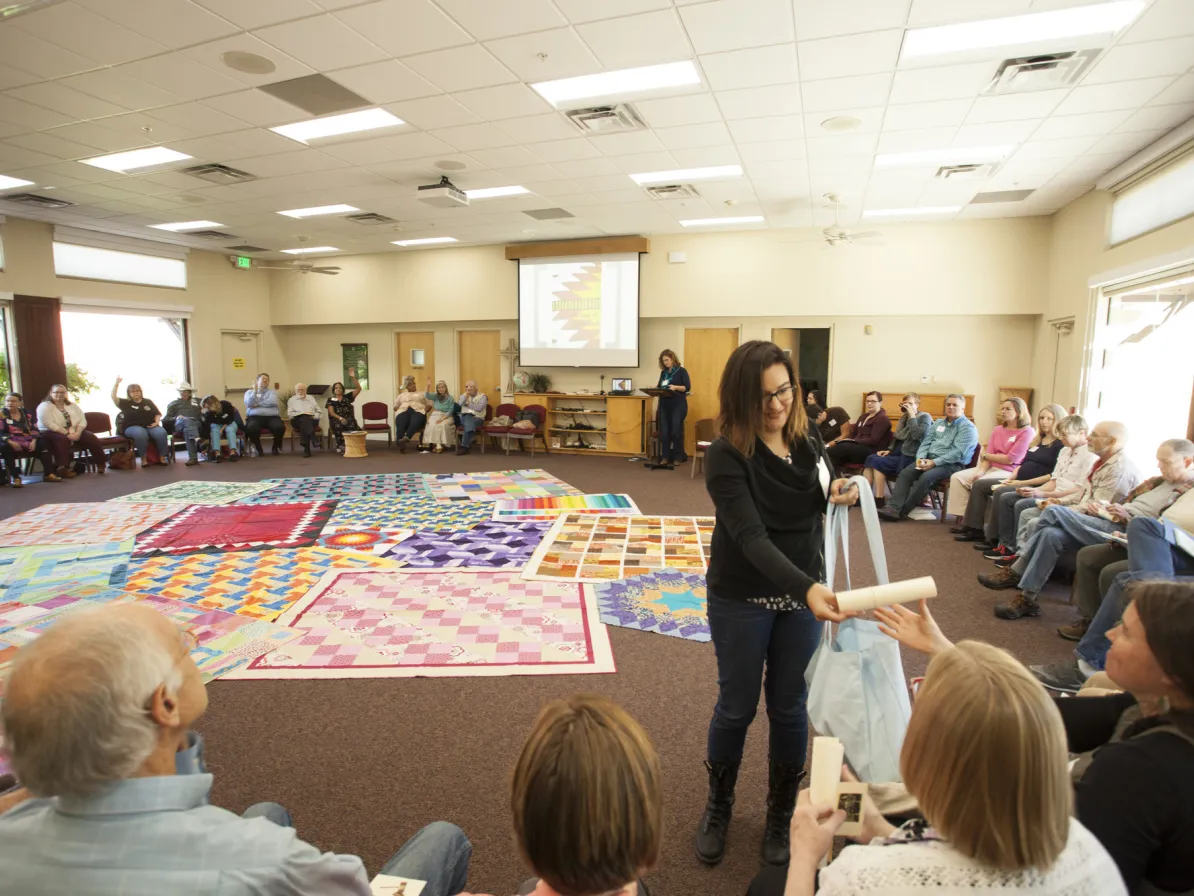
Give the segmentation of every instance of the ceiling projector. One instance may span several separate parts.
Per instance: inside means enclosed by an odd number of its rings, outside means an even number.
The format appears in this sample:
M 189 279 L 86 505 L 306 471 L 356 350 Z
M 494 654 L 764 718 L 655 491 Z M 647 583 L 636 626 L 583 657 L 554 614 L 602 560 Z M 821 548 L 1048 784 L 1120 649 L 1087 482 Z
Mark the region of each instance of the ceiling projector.
M 419 201 L 438 208 L 449 208 L 469 205 L 469 199 L 466 193 L 451 183 L 447 176 L 443 176 L 437 184 L 418 186 Z

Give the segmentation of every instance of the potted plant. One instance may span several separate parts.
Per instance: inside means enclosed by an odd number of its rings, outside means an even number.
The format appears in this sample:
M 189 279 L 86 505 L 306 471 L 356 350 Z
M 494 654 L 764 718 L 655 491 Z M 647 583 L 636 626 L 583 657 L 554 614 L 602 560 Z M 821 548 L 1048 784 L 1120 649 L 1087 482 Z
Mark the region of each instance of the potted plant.
M 532 373 L 529 375 L 531 391 L 540 394 L 545 393 L 551 388 L 551 381 L 548 375 L 540 373 Z

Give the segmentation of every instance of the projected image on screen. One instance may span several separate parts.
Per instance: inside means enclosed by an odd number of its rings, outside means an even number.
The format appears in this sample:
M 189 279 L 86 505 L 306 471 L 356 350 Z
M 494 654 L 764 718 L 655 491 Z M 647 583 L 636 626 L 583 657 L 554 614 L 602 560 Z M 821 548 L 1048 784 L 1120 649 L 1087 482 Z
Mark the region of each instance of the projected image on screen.
M 519 264 L 519 298 L 520 364 L 524 366 L 571 366 L 638 367 L 639 258 L 637 254 L 543 259 L 522 259 Z

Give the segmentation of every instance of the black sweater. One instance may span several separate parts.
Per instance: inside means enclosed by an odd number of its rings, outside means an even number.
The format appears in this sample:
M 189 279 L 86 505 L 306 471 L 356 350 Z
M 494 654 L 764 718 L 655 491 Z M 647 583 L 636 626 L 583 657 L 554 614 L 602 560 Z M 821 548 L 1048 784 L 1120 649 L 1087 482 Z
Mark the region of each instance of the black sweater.
M 707 448 L 705 463 L 706 485 L 717 510 L 707 580 L 711 593 L 723 598 L 777 597 L 787 595 L 802 600 L 811 585 L 823 579 L 823 517 L 827 504 L 819 479 L 817 461 L 822 458 L 833 473 L 820 436 L 812 428 L 808 440 L 799 440 L 791 446 L 791 465 L 775 455 L 758 439 L 753 456 L 747 458 L 721 436 Z
M 1127 729 L 1124 740 L 1108 743 L 1122 714 L 1136 702 L 1130 694 L 1056 699 L 1065 726 L 1071 753 L 1098 751 L 1075 788 L 1077 818 L 1096 836 L 1115 861 L 1130 893 L 1145 879 L 1163 892 L 1183 893 L 1194 889 L 1194 745 L 1172 733 L 1139 734 L 1156 723 L 1145 719 Z

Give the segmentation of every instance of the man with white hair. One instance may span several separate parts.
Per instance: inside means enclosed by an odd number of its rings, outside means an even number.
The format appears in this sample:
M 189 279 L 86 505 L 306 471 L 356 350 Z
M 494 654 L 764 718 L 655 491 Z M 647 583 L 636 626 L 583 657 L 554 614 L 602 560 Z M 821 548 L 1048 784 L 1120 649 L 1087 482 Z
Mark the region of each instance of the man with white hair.
M 189 728 L 208 707 L 201 675 L 189 655 L 195 639 L 156 610 L 131 602 L 67 615 L 18 652 L 12 666 L 0 715 L 14 772 L 26 789 L 6 799 L 0 813 L 0 894 L 31 896 L 71 893 L 119 893 L 123 896 L 250 896 L 254 894 L 370 896 L 370 884 L 358 857 L 322 852 L 297 837 L 282 806 L 259 803 L 241 816 L 207 804 L 213 777 L 201 770 L 180 769 L 179 754 L 187 752 Z M 464 888 L 471 845 L 459 827 L 438 821 L 422 829 L 383 869 L 383 873 L 425 881 L 424 896 L 451 896 Z
M 321 417 L 321 412 L 316 400 L 307 394 L 307 386 L 303 383 L 296 383 L 294 393 L 287 401 L 287 412 L 292 431 L 299 431 L 304 457 L 311 457 L 310 443 L 312 437 Z
M 461 444 L 456 451 L 458 455 L 468 454 L 476 432 L 484 426 L 487 410 L 487 395 L 478 391 L 477 383 L 473 380 L 468 380 L 465 386 L 465 392 L 461 394 L 458 400 L 461 409 L 460 413 L 461 429 Z

